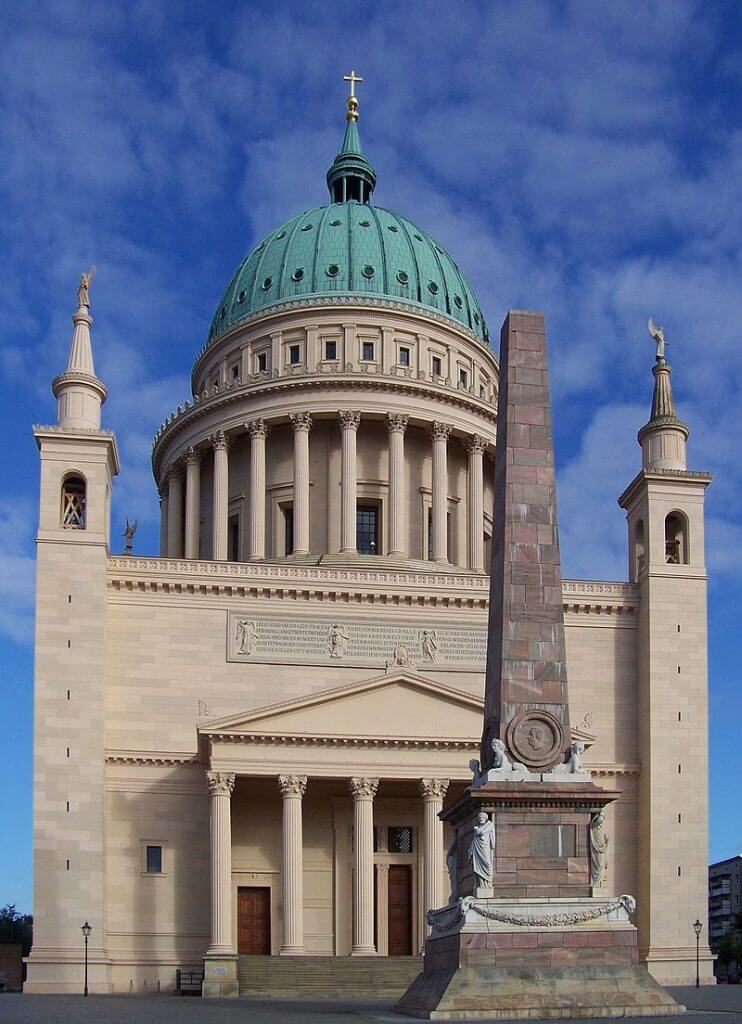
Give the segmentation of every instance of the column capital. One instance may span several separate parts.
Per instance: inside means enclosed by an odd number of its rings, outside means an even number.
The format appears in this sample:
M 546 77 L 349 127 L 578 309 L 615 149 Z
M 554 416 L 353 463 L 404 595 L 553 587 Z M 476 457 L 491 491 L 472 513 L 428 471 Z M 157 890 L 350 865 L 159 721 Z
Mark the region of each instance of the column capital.
M 464 439 L 464 444 L 468 452 L 472 453 L 483 452 L 487 449 L 487 440 L 482 435 L 474 434 Z
M 449 779 L 421 779 L 420 784 L 421 794 L 425 800 L 443 800 L 449 787 Z
M 282 775 L 278 776 L 278 783 L 281 793 L 284 798 L 294 796 L 303 797 L 305 793 L 307 784 L 307 776 L 301 776 L 300 775 Z
M 439 421 L 434 421 L 430 429 L 430 434 L 433 441 L 447 441 L 452 431 L 452 427 L 449 425 Z
M 246 424 L 247 430 L 251 439 L 262 438 L 264 439 L 267 435 L 270 428 L 263 418 L 258 418 Z
M 352 429 L 350 430 L 357 430 L 360 424 L 360 420 L 361 416 L 360 412 L 349 410 L 340 410 L 338 414 L 342 430 Z
M 192 445 L 187 448 L 185 455 L 185 462 L 186 466 L 193 465 L 199 465 L 201 460 L 201 453 L 199 449 Z
M 301 413 L 291 414 L 289 418 L 294 432 L 303 431 L 310 431 L 312 424 L 312 418 L 310 412 L 303 412 Z
M 183 464 L 177 459 L 169 468 L 166 473 L 164 478 L 165 484 L 169 487 L 171 481 L 181 478 L 183 474 Z
M 214 771 L 208 770 L 206 775 L 209 791 L 212 796 L 231 796 L 234 786 L 236 777 L 234 773 L 219 771 Z
M 354 800 L 367 799 L 371 800 L 375 797 L 379 784 L 379 778 L 361 777 L 354 777 L 349 780 L 349 787 L 354 799 Z
M 388 413 L 386 418 L 387 420 L 387 427 L 389 432 L 399 432 L 404 433 L 408 425 L 409 419 L 407 415 Z
M 209 436 L 209 442 L 214 450 L 226 450 L 229 445 L 229 440 L 223 431 L 218 431 Z

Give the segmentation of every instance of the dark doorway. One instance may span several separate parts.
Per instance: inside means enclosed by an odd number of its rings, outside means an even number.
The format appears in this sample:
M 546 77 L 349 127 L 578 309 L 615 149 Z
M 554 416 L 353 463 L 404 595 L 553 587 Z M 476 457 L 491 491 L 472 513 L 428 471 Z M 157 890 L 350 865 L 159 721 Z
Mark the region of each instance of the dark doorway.
M 412 870 L 410 865 L 390 865 L 388 880 L 388 952 L 390 956 L 404 956 L 412 954 Z
M 357 549 L 360 554 L 379 554 L 378 505 L 358 505 L 356 515 L 357 537 Z
M 270 889 L 266 887 L 239 887 L 238 892 L 238 954 L 243 955 L 271 955 L 270 917 Z

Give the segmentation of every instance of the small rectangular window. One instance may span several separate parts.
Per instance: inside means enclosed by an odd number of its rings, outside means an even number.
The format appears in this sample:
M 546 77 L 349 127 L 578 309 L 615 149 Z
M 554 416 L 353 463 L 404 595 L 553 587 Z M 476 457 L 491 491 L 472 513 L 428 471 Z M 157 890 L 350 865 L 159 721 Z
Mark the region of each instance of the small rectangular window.
M 468 375 L 467 370 L 463 368 L 459 368 L 459 381 L 462 385 L 467 386 L 468 384 Z
M 257 372 L 263 372 L 267 371 L 268 365 L 268 352 L 262 352 L 257 355 Z
M 441 357 L 437 356 L 432 356 L 432 374 L 439 377 L 442 376 L 442 361 Z
M 301 350 L 300 345 L 297 344 L 289 346 L 289 365 L 296 365 L 300 363 L 301 355 Z
M 149 874 L 158 874 L 162 873 L 162 847 L 158 845 L 147 845 L 146 850 L 146 872 Z
M 410 349 L 404 346 L 400 346 L 399 351 L 399 356 L 398 361 L 400 366 L 408 367 L 410 364 Z
M 235 364 L 231 367 L 230 371 L 232 380 L 236 380 L 239 376 L 239 364 Z
M 228 521 L 228 560 L 234 562 L 239 561 L 239 515 L 232 515 Z
M 413 839 L 414 833 L 412 827 L 400 827 L 394 826 L 388 828 L 388 845 L 390 853 L 413 853 Z
M 368 342 L 364 341 L 362 344 L 362 361 L 373 361 L 375 357 L 375 347 L 373 342 Z
M 337 342 L 333 340 L 329 340 L 324 343 L 325 346 L 324 351 L 324 358 L 327 360 L 337 360 Z

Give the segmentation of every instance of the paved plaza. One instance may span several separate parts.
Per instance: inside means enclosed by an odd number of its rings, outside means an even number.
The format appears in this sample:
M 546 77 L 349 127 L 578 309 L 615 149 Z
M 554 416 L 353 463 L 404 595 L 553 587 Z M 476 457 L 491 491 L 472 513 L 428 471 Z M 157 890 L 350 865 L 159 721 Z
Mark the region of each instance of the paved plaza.
M 165 1024 L 235 1024 L 244 1020 L 254 1024 L 349 1024 L 367 1022 L 403 1024 L 413 1019 L 392 1014 L 393 1002 L 389 1000 L 363 1001 L 260 1000 L 256 999 L 214 1000 L 168 996 L 93 996 L 85 999 L 80 996 L 9 995 L 0 995 L 0 1023 L 5 1024 Z M 661 1018 L 669 1024 L 682 1021 L 690 1024 L 742 1024 L 742 986 L 705 986 L 698 990 L 688 987 L 668 989 L 674 998 L 688 1007 L 689 1014 Z M 630 1018 L 653 1022 L 656 1018 Z

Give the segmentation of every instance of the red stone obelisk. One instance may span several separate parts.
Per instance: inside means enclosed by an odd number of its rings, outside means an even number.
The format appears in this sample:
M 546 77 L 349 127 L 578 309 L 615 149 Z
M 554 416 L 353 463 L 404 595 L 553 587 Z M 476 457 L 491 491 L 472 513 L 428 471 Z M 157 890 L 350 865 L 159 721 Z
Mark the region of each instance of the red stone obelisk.
M 596 867 L 598 851 L 605 848 L 603 809 L 619 795 L 596 786 L 580 761 L 584 747 L 570 735 L 553 445 L 544 320 L 540 313 L 511 311 L 502 327 L 488 649 L 480 768 L 466 793 L 440 814 L 452 827 L 454 837 L 447 856 L 454 890 L 447 906 L 429 912 L 423 970 L 396 1006 L 398 1012 L 427 1019 L 450 1020 L 466 1019 L 587 1017 L 675 1013 L 680 1008 L 638 962 L 637 933 L 629 918 L 637 904 L 631 895 L 612 896 L 602 888 L 604 871 Z
M 510 759 L 538 772 L 565 761 L 571 752 L 553 441 L 544 318 L 541 313 L 510 311 L 501 330 L 500 377 L 494 483 L 494 507 L 485 710 L 481 757 L 483 771 L 492 765 L 492 739 L 503 740 Z

